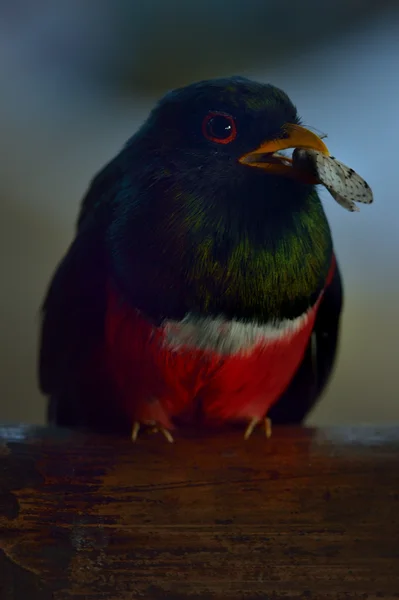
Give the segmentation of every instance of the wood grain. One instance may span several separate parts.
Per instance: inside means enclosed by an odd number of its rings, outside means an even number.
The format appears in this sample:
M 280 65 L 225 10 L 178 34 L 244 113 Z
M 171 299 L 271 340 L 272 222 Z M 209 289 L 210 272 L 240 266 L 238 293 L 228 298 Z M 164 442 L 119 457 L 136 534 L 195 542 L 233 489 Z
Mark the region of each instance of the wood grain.
M 0 600 L 123 599 L 241 599 L 352 598 L 356 599 L 399 598 L 399 428 L 342 428 L 321 430 L 277 428 L 269 441 L 258 432 L 246 443 L 240 433 L 230 431 L 211 437 L 177 437 L 175 444 L 169 444 L 159 435 L 142 437 L 135 446 L 127 440 L 47 428 L 7 427 L 0 428 Z

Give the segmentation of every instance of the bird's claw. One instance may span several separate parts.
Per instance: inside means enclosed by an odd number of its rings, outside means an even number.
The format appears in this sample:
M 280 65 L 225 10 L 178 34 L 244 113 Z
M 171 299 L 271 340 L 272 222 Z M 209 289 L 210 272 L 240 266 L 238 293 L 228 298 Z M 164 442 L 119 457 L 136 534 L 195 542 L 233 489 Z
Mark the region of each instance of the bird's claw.
M 159 432 L 163 434 L 166 439 L 169 443 L 173 443 L 174 441 L 173 437 L 169 431 L 160 425 L 155 422 L 148 422 L 142 423 L 137 421 L 133 424 L 131 436 L 132 442 L 136 442 L 138 437 L 139 432 L 143 424 L 144 425 L 150 428 L 151 433 Z
M 251 435 L 256 427 L 263 421 L 266 438 L 270 438 L 272 434 L 272 424 L 270 418 L 266 417 L 262 419 L 255 417 L 249 423 L 245 431 L 244 436 L 244 440 L 248 440 Z

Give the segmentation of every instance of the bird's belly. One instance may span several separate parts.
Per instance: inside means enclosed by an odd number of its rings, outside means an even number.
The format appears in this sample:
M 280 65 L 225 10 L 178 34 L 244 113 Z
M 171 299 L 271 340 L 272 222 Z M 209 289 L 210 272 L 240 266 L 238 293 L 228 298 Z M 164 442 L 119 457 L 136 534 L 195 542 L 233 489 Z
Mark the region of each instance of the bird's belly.
M 253 326 L 246 324 L 240 331 L 240 324 L 219 320 L 203 322 L 187 318 L 181 323 L 167 322 L 157 329 L 135 311 L 124 305 L 111 292 L 109 299 L 106 327 L 107 348 L 109 365 L 126 414 L 131 420 L 158 421 L 166 427 L 172 427 L 174 419 L 184 416 L 214 423 L 233 420 L 246 420 L 256 417 L 262 418 L 285 390 L 300 364 L 313 328 L 317 305 L 297 320 L 285 323 L 282 327 Z

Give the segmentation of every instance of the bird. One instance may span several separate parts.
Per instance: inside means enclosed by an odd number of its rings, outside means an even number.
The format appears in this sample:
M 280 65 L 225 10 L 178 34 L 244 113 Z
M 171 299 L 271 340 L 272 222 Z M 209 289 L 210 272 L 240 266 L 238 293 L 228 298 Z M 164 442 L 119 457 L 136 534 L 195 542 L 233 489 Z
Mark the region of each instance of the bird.
M 272 424 L 301 424 L 323 393 L 336 363 L 343 302 L 343 285 L 330 228 L 317 188 L 317 178 L 297 168 L 290 157 L 291 150 L 306 149 L 328 156 L 328 149 L 320 136 L 302 125 L 298 112 L 288 95 L 277 87 L 238 75 L 195 82 L 166 93 L 115 157 L 93 177 L 81 202 L 74 238 L 51 279 L 42 305 L 38 372 L 39 386 L 48 399 L 47 420 L 58 426 L 129 435 L 136 442 L 144 430 L 161 432 L 170 443 L 175 439 L 175 430 L 196 427 L 216 432 L 225 425 L 239 426 L 247 440 L 259 426 L 269 438 Z

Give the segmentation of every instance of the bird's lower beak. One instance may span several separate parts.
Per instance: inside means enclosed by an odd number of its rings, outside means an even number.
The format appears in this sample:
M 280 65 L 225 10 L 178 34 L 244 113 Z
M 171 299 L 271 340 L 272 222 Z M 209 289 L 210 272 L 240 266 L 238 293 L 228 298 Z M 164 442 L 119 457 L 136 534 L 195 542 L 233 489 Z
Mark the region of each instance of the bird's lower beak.
M 245 165 L 262 169 L 268 172 L 268 173 L 297 178 L 307 183 L 318 183 L 317 179 L 309 173 L 306 173 L 292 166 L 292 159 L 284 154 L 279 154 L 281 150 L 300 148 L 316 150 L 328 156 L 329 152 L 321 138 L 309 130 L 301 126 L 291 123 L 284 125 L 283 129 L 284 137 L 277 139 L 264 142 L 256 149 L 240 157 L 239 162 Z

